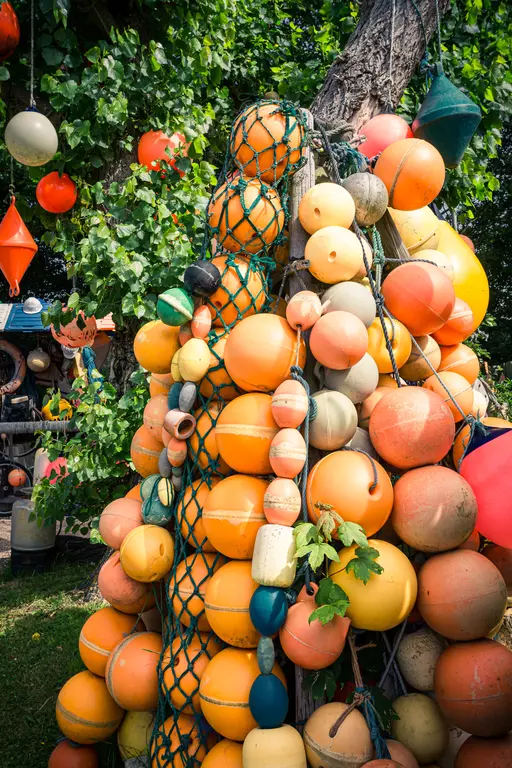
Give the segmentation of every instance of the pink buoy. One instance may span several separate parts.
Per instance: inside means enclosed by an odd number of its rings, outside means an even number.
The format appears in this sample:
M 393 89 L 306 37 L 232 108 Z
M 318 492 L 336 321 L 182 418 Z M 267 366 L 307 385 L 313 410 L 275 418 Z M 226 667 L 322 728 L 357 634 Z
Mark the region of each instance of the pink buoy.
M 307 448 L 304 439 L 298 430 L 294 429 L 282 429 L 275 436 L 270 444 L 269 455 L 269 459 L 272 469 L 278 476 L 291 479 L 297 476 L 304 466 L 307 454 Z
M 268 486 L 264 496 L 264 505 L 263 510 L 268 523 L 287 526 L 292 526 L 298 518 L 301 508 L 301 496 L 300 491 L 294 480 L 289 478 L 277 477 Z
M 284 428 L 297 428 L 301 425 L 305 418 L 308 410 L 308 396 L 304 386 L 297 381 L 292 379 L 285 381 L 279 385 L 272 396 L 271 409 L 273 418 L 279 427 Z
M 358 151 L 369 158 L 375 157 L 391 144 L 402 139 L 413 138 L 413 133 L 410 127 L 403 118 L 393 114 L 382 114 L 374 117 L 359 130 L 359 134 L 365 137 L 365 141 L 357 147 Z
M 295 330 L 299 329 L 306 330 L 312 327 L 320 317 L 322 313 L 322 306 L 320 298 L 313 291 L 300 291 L 291 298 L 286 309 L 286 318 L 290 326 Z
M 205 305 L 200 305 L 194 312 L 190 325 L 192 335 L 196 338 L 201 339 L 205 339 L 211 329 L 212 323 L 212 316 L 209 307 Z
M 310 348 L 313 355 L 320 364 L 333 370 L 344 370 L 351 367 L 361 360 L 368 349 L 368 331 L 360 319 L 351 313 L 339 310 L 327 313 L 321 317 L 313 327 L 310 336 Z
M 48 464 L 43 475 L 49 479 L 50 484 L 53 485 L 57 482 L 68 476 L 69 474 L 67 467 L 67 459 L 64 457 L 59 457 Z

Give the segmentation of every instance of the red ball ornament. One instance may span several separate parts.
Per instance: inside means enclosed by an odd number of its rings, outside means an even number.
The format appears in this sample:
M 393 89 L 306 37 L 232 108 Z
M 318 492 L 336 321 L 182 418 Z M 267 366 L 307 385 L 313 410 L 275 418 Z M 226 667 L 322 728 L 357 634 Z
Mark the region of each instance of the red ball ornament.
M 184 172 L 176 168 L 176 156 L 179 150 L 181 154 L 186 156 L 188 147 L 185 137 L 182 133 L 176 132 L 170 137 L 164 134 L 161 130 L 155 131 L 151 130 L 143 134 L 139 142 L 138 151 L 138 159 L 139 163 L 146 166 L 148 170 L 160 171 L 162 167 L 162 162 L 166 163 L 176 170 L 181 178 L 186 174 Z M 170 151 L 170 155 L 165 151 L 168 147 Z
M 358 151 L 369 158 L 371 158 L 379 154 L 387 147 L 391 144 L 397 141 L 408 138 L 413 138 L 413 133 L 410 127 L 403 118 L 393 114 L 382 114 L 374 117 L 367 123 L 361 127 L 359 134 L 365 136 L 366 140 L 357 147 Z
M 20 38 L 20 28 L 17 16 L 12 6 L 9 2 L 0 2 L 0 62 L 10 57 L 18 45 Z
M 13 487 L 20 487 L 25 485 L 27 481 L 27 473 L 20 469 L 14 469 L 9 472 L 8 477 L 8 483 Z
M 55 171 L 48 174 L 41 179 L 36 188 L 36 198 L 42 208 L 51 213 L 59 214 L 69 211 L 75 204 L 77 197 L 77 187 L 68 174 L 64 173 L 60 177 L 59 172 Z

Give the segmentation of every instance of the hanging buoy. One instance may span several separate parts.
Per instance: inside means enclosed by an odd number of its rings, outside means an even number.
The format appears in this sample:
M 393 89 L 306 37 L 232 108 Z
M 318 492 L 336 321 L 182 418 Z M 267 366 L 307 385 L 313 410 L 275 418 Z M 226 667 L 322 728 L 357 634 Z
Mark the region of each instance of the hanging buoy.
M 36 188 L 36 198 L 42 208 L 51 213 L 59 214 L 69 211 L 75 204 L 77 197 L 77 187 L 68 174 L 64 173 L 60 176 L 57 170 L 43 177 L 39 182 Z
M 399 115 L 383 113 L 375 116 L 360 128 L 359 134 L 366 139 L 357 148 L 359 152 L 369 158 L 375 157 L 391 144 L 403 139 L 412 138 L 413 134 L 411 129 L 407 122 Z
M 36 244 L 18 212 L 15 205 L 15 197 L 13 196 L 8 210 L 0 224 L 0 268 L 9 284 L 9 296 L 18 296 L 20 292 L 19 284 L 38 249 Z
M 54 157 L 58 149 L 58 138 L 56 130 L 48 118 L 38 112 L 35 108 L 31 108 L 19 113 L 12 118 L 7 125 L 4 138 L 8 151 L 14 159 L 26 166 L 35 167 L 44 165 Z
M 429 142 L 438 149 L 447 168 L 454 168 L 458 166 L 482 118 L 481 109 L 447 78 L 439 61 L 436 65 L 432 84 L 412 126 L 415 137 Z
M 141 165 L 145 165 L 148 170 L 162 171 L 162 162 L 167 164 L 176 171 L 182 178 L 186 173 L 176 167 L 176 158 L 180 152 L 186 157 L 188 148 L 185 137 L 182 133 L 176 132 L 170 137 L 166 135 L 161 130 L 157 131 L 151 130 L 143 134 L 139 142 L 138 149 L 138 160 Z M 168 148 L 171 153 L 166 153 Z
M 0 5 L 0 61 L 3 61 L 10 57 L 19 44 L 20 36 L 20 28 L 18 18 L 12 6 L 9 2 L 2 2 Z

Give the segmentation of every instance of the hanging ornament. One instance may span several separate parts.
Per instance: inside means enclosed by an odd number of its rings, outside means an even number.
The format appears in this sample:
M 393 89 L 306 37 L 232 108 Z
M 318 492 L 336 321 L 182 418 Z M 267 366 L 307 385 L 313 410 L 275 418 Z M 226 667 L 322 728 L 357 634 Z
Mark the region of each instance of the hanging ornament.
M 447 168 L 454 168 L 458 166 L 482 118 L 481 109 L 447 78 L 440 62 L 435 65 L 433 82 L 412 126 L 415 137 L 426 140 L 435 146 L 442 156 Z
M 44 176 L 37 185 L 36 190 L 36 198 L 42 208 L 51 213 L 60 214 L 69 211 L 75 204 L 77 197 L 77 187 L 68 174 L 64 173 L 61 176 L 56 170 Z
M 20 37 L 20 30 L 18 18 L 12 6 L 9 2 L 0 2 L 0 61 L 4 61 L 12 55 L 19 43 Z
M 97 330 L 97 326 L 95 317 L 86 317 L 83 311 L 79 311 L 79 317 L 82 319 L 81 328 L 78 324 L 77 318 L 73 319 L 67 324 L 61 324 L 60 329 L 57 331 L 52 323 L 51 327 L 51 332 L 55 340 L 65 347 L 75 349 L 91 345 L 96 335 Z M 66 307 L 62 309 L 64 313 L 70 310 Z
M 58 138 L 54 127 L 50 121 L 33 107 L 15 115 L 8 123 L 5 132 L 5 141 L 8 151 L 18 162 L 31 167 L 44 165 L 52 159 L 58 150 Z
M 44 350 L 39 347 L 30 352 L 27 358 L 27 364 L 30 370 L 37 372 L 42 372 L 48 369 L 50 365 L 51 361 L 49 354 Z
M 176 132 L 170 137 L 164 134 L 161 130 L 157 131 L 152 130 L 143 134 L 139 142 L 138 151 L 138 160 L 140 164 L 145 165 L 148 169 L 157 171 L 161 170 L 161 162 L 167 163 L 183 177 L 186 173 L 176 168 L 176 156 L 179 152 L 186 156 L 188 147 L 185 137 L 182 133 Z M 170 155 L 165 151 L 168 147 L 170 151 Z
M 20 292 L 19 283 L 38 249 L 36 244 L 18 212 L 15 205 L 15 199 L 13 195 L 9 208 L 0 225 L 0 268 L 9 284 L 9 296 L 18 296 Z

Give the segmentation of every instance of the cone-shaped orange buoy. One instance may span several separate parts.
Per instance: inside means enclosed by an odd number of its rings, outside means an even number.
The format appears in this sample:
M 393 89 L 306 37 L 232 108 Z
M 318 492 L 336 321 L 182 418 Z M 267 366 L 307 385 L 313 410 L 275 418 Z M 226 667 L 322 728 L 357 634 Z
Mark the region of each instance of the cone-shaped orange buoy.
M 9 208 L 0 225 L 0 268 L 9 284 L 9 296 L 18 296 L 20 292 L 19 284 L 38 249 L 37 245 L 23 221 L 15 206 L 15 197 L 13 196 Z

